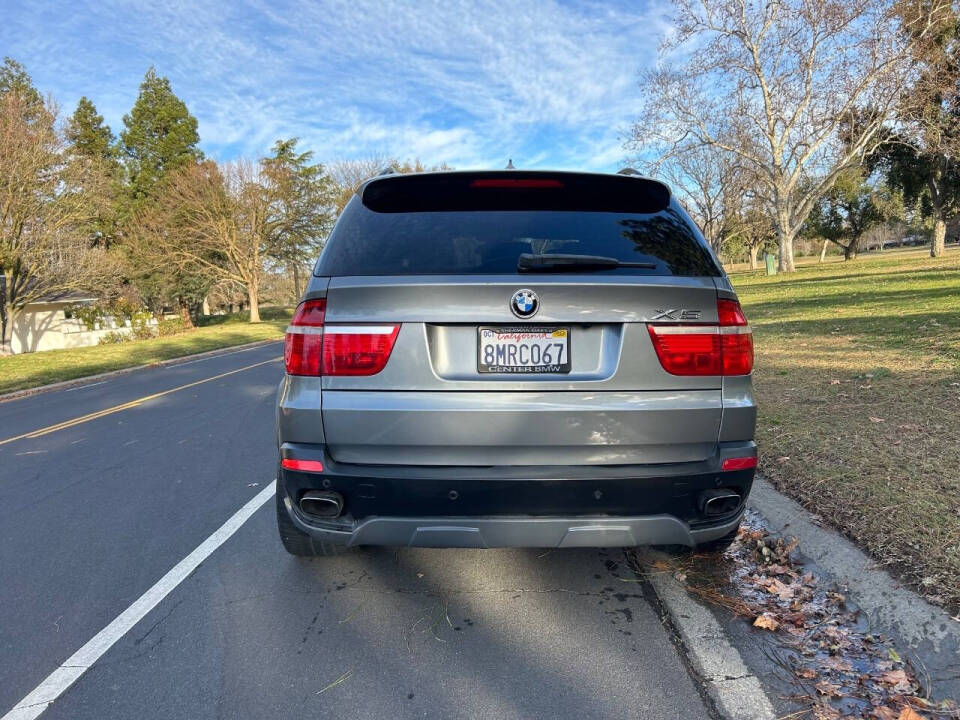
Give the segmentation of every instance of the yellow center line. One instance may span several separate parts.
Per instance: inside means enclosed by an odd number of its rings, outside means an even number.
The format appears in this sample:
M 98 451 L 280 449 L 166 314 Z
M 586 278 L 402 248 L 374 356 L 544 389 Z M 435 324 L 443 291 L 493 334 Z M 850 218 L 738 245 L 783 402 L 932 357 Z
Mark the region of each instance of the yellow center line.
M 141 397 L 131 401 L 39 429 L 0 441 L 0 446 L 22 439 L 30 439 L 38 437 L 71 427 L 102 417 L 136 407 L 151 400 L 176 392 L 229 376 L 250 369 L 281 360 L 282 355 L 268 360 L 259 362 L 153 394 Z

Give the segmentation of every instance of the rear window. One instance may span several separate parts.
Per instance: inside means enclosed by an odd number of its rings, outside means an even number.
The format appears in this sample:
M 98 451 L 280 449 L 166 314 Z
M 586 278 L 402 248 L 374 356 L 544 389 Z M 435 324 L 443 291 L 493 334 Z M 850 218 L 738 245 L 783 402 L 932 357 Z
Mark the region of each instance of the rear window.
M 391 177 L 373 181 L 347 205 L 318 262 L 315 273 L 320 276 L 467 274 L 517 274 L 520 254 L 554 254 L 598 256 L 651 266 L 595 270 L 599 274 L 717 276 L 721 273 L 698 230 L 661 184 L 644 178 L 512 172 L 507 174 L 467 173 Z

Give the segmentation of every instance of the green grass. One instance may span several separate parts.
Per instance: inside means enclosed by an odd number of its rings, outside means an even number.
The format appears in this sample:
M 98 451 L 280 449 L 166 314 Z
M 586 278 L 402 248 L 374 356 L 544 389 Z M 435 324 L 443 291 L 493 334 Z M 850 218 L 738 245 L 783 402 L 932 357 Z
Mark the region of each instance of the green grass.
M 262 323 L 250 324 L 248 312 L 203 318 L 199 327 L 174 336 L 98 346 L 24 354 L 0 357 L 0 393 L 4 393 L 87 376 L 118 369 L 155 363 L 160 361 L 256 341 L 282 338 L 291 314 L 291 310 L 278 308 L 264 308 L 261 312 Z
M 731 277 L 754 329 L 757 354 L 755 384 L 760 409 L 758 427 L 762 471 L 776 485 L 861 544 L 881 562 L 936 601 L 956 611 L 960 604 L 960 458 L 960 252 L 952 248 L 945 257 L 933 260 L 920 251 L 864 256 L 855 261 L 803 266 L 794 274 L 769 277 L 756 273 L 733 273 Z

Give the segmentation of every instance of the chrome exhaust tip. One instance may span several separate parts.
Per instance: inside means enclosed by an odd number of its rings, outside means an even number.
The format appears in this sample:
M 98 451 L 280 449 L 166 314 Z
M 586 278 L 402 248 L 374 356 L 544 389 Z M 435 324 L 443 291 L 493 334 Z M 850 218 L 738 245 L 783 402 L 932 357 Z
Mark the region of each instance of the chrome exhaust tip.
M 731 514 L 735 512 L 740 508 L 742 501 L 742 496 L 732 490 L 722 489 L 708 490 L 700 494 L 700 510 L 703 515 L 707 517 L 718 517 Z
M 310 516 L 329 519 L 339 517 L 343 510 L 343 498 L 339 493 L 323 491 L 307 491 L 299 500 L 299 509 L 305 514 Z

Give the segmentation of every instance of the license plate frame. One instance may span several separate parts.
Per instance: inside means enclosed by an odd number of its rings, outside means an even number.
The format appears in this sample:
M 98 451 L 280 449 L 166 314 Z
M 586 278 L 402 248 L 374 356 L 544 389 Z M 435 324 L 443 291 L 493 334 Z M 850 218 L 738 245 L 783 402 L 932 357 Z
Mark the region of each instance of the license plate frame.
M 477 371 L 481 374 L 522 375 L 563 375 L 571 373 L 571 327 L 566 325 L 541 325 L 495 326 L 481 326 L 477 328 Z M 554 335 L 558 332 L 565 332 L 562 355 L 563 363 L 531 364 L 516 365 L 489 363 L 484 362 L 484 332 L 500 335 L 516 334 L 521 336 L 527 334 L 547 334 Z M 555 345 L 551 338 L 534 338 L 530 340 L 539 340 Z M 520 355 L 519 344 L 522 338 L 513 346 L 518 347 L 517 354 Z

